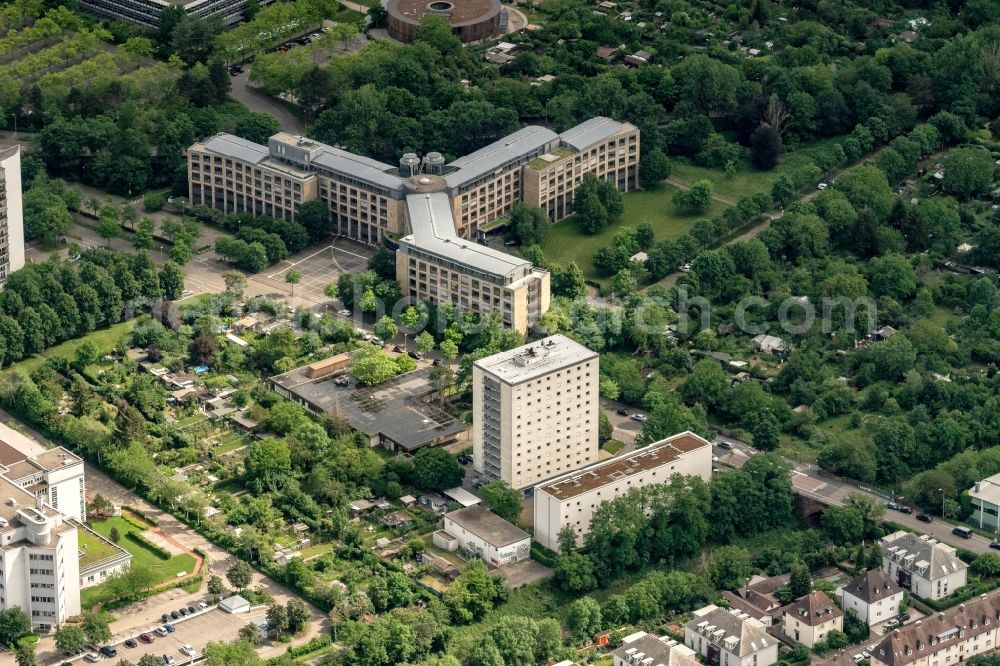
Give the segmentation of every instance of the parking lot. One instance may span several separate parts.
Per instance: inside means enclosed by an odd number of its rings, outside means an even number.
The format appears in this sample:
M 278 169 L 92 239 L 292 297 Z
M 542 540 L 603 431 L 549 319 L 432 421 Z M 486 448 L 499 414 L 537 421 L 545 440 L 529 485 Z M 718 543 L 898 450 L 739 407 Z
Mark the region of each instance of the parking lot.
M 294 267 L 302 276 L 294 291 L 296 297 L 313 304 L 324 303 L 330 300 L 324 295 L 324 289 L 327 284 L 336 283 L 339 276 L 345 273 L 363 273 L 367 268 L 367 262 L 374 250 L 370 247 L 342 239 L 337 239 L 327 246 L 312 246 L 250 278 L 264 285 L 273 287 L 278 292 L 289 293 L 290 286 L 286 282 L 286 273 Z
M 138 641 L 137 637 L 142 631 L 137 631 L 134 636 L 138 644 L 136 648 L 128 648 L 124 644 L 125 637 L 112 644 L 117 650 L 116 657 L 102 657 L 101 662 L 116 664 L 123 658 L 135 664 L 145 653 L 160 658 L 164 655 L 173 656 L 175 664 L 184 664 L 193 661 L 192 657 L 183 654 L 179 649 L 185 644 L 190 644 L 199 656 L 209 642 L 232 642 L 236 640 L 240 628 L 253 619 L 264 616 L 263 610 L 245 615 L 231 615 L 215 608 L 210 609 L 172 622 L 176 630 L 163 637 L 154 634 L 155 642 L 148 644 Z M 74 665 L 83 665 L 88 663 L 82 655 L 71 660 Z M 148 626 L 146 631 L 151 634 L 160 624 Z M 52 664 L 61 664 L 68 660 L 59 659 L 46 662 Z

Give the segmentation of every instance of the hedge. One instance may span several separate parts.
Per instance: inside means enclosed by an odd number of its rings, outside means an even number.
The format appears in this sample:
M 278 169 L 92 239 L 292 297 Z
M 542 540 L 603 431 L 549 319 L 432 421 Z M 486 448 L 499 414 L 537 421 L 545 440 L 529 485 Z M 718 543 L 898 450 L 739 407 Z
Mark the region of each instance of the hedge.
M 942 599 L 936 599 L 921 598 L 920 602 L 938 612 L 944 611 L 956 605 L 992 591 L 1000 587 L 1000 579 L 993 579 L 991 580 L 980 580 L 971 582 L 950 595 Z
M 141 546 L 149 550 L 160 559 L 165 560 L 170 560 L 172 557 L 171 553 L 164 548 L 152 542 L 137 532 L 127 531 L 125 537 L 135 542 Z
M 130 512 L 145 522 L 154 527 L 158 526 L 158 521 L 154 518 L 146 513 L 136 508 L 129 505 L 121 505 L 122 510 Z
M 543 565 L 551 568 L 555 566 L 557 558 L 553 553 L 536 542 L 531 543 L 530 558 L 536 561 Z
M 267 663 L 270 666 L 285 662 L 286 655 L 293 658 L 301 657 L 321 650 L 331 645 L 332 641 L 330 637 L 326 635 L 318 635 L 303 645 L 296 647 L 289 646 L 285 655 L 269 659 Z

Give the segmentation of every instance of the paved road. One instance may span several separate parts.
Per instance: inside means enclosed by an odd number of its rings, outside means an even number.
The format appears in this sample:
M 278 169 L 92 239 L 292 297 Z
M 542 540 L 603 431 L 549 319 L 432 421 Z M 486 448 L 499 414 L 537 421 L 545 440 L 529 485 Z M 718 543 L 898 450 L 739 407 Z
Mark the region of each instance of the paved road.
M 266 96 L 258 93 L 249 83 L 249 70 L 248 70 L 232 78 L 232 87 L 229 95 L 252 111 L 270 114 L 278 121 L 284 131 L 294 135 L 306 135 L 306 125 L 294 114 L 290 110 Z
M 816 465 L 787 460 L 793 466 L 792 484 L 796 492 L 832 506 L 842 506 L 849 494 L 856 493 L 870 496 L 882 503 L 886 502 L 887 498 L 873 490 L 829 476 Z M 916 519 L 916 514 L 907 514 L 887 509 L 885 518 L 921 534 L 926 534 L 954 546 L 981 553 L 989 551 L 990 540 L 975 533 L 971 539 L 964 539 L 953 534 L 952 529 L 956 524 L 935 517 L 933 522 L 928 524 Z M 738 466 L 757 453 L 749 444 L 727 437 L 718 437 L 713 452 L 725 463 L 734 463 Z M 722 441 L 728 441 L 735 447 L 731 452 L 721 448 L 717 444 Z

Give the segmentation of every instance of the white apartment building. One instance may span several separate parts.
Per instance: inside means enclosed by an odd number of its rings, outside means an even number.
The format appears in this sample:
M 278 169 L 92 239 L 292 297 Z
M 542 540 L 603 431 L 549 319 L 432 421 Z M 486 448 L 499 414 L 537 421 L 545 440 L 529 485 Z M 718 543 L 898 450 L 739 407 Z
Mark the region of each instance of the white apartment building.
M 841 590 L 844 611 L 854 611 L 860 620 L 872 626 L 897 616 L 904 594 L 903 589 L 880 569 L 873 569 L 852 579 Z
M 530 557 L 530 535 L 479 504 L 445 514 L 443 524 L 443 530 L 436 532 L 433 538 L 435 545 L 453 551 L 460 549 L 478 555 L 483 561 L 496 567 L 501 567 Z
M 11 273 L 23 267 L 25 262 L 20 157 L 20 147 L 16 146 L 0 146 L 0 287 Z
M 946 597 L 967 583 L 967 566 L 956 554 L 956 549 L 925 535 L 918 536 L 904 531 L 898 531 L 879 540 L 883 556 L 883 570 L 889 579 L 897 582 L 899 586 L 921 598 L 938 599 Z
M 973 656 L 994 651 L 997 646 L 997 629 L 1000 624 L 1000 593 L 992 592 L 935 615 L 928 616 L 890 632 L 871 650 L 870 666 L 947 666 L 960 664 Z
M 479 360 L 473 366 L 473 445 L 475 470 L 488 479 L 502 479 L 516 489 L 524 489 L 540 482 L 596 462 L 598 453 L 598 403 L 599 355 L 563 335 L 557 335 Z
M 613 654 L 613 666 L 699 666 L 696 651 L 667 637 L 657 637 L 641 631 L 623 638 L 621 646 L 616 649 Z
M 817 643 L 826 639 L 832 630 L 843 631 L 843 612 L 825 592 L 814 591 L 789 604 L 783 611 L 783 632 L 789 638 L 810 648 L 814 647 Z
M 33 629 L 46 630 L 80 613 L 79 580 L 79 553 L 76 527 L 60 514 L 44 504 L 40 499 L 26 492 L 5 478 L 0 477 L 0 609 L 19 607 L 30 617 Z
M 86 494 L 83 459 L 62 447 L 49 449 L 4 424 L 0 424 L 0 474 L 21 489 L 33 495 L 45 504 L 65 515 L 81 522 L 86 520 Z
M 687 431 L 670 437 L 633 452 L 565 475 L 536 488 L 534 498 L 534 539 L 550 550 L 558 550 L 558 534 L 565 525 L 572 525 L 577 535 L 577 545 L 581 545 L 589 529 L 594 512 L 603 502 L 613 499 L 633 488 L 669 482 L 673 475 L 698 476 L 707 482 L 712 476 L 712 444 L 694 433 Z
M 685 645 L 702 655 L 710 666 L 769 666 L 778 660 L 778 639 L 768 634 L 763 624 L 742 612 L 710 605 L 693 612 L 694 618 L 685 624 Z

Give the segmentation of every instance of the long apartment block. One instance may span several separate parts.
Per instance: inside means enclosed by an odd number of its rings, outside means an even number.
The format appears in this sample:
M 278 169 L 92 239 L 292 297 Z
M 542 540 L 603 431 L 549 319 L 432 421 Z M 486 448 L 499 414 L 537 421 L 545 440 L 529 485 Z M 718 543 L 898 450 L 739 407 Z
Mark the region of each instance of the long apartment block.
M 683 432 L 632 452 L 562 476 L 535 489 L 533 512 L 534 537 L 541 545 L 558 552 L 558 534 L 566 525 L 572 526 L 579 546 L 588 532 L 594 513 L 602 503 L 623 495 L 631 489 L 651 485 L 668 483 L 674 475 L 696 476 L 708 482 L 712 472 L 712 447 L 710 442 L 691 432 Z
M 219 16 L 225 25 L 233 25 L 245 19 L 246 0 L 81 0 L 79 4 L 81 9 L 91 14 L 110 19 L 120 19 L 148 28 L 159 29 L 161 21 L 161 15 L 165 9 L 175 6 L 182 8 L 186 14 L 199 18 L 207 18 L 211 16 Z M 263 7 L 272 4 L 275 0 L 259 0 L 259 6 Z
M 593 173 L 627 191 L 637 186 L 639 159 L 639 131 L 634 125 L 596 117 L 560 134 L 543 127 L 529 126 L 468 155 L 447 163 L 441 153 L 404 154 L 396 167 L 306 138 L 282 133 L 270 137 L 267 147 L 224 133 L 192 145 L 188 151 L 189 199 L 193 205 L 203 205 L 229 213 L 250 213 L 294 221 L 299 204 L 317 199 L 327 204 L 336 234 L 373 246 L 389 239 L 398 244 L 397 270 L 404 294 L 410 298 L 452 303 L 460 309 L 483 313 L 498 311 L 507 325 L 524 333 L 549 307 L 548 273 L 533 268 L 530 263 L 475 243 L 486 226 L 509 214 L 514 203 L 521 201 L 545 209 L 554 223 L 571 214 L 573 196 L 585 173 Z
M 525 489 L 545 480 L 594 463 L 598 455 L 598 396 L 599 354 L 564 336 L 555 335 L 536 342 L 478 360 L 473 364 L 473 453 L 475 470 L 488 479 L 501 479 L 516 489 Z

